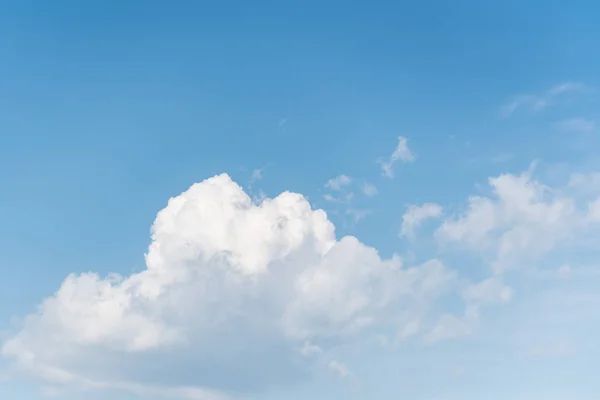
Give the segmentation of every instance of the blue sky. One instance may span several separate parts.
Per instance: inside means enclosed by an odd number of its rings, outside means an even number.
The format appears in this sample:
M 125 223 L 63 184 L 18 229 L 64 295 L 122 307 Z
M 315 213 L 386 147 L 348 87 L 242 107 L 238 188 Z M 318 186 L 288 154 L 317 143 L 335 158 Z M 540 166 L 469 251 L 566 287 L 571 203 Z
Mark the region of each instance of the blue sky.
M 440 400 L 469 399 L 591 399 L 600 388 L 592 373 L 598 366 L 600 268 L 597 264 L 600 206 L 598 114 L 600 55 L 599 5 L 591 1 L 535 1 L 524 2 L 432 1 L 421 4 L 382 2 L 228 2 L 210 5 L 185 0 L 169 6 L 164 2 L 0 2 L 0 211 L 0 341 L 0 392 L 13 399 L 36 400 L 49 396 L 128 399 L 155 398 L 191 400 L 345 398 Z

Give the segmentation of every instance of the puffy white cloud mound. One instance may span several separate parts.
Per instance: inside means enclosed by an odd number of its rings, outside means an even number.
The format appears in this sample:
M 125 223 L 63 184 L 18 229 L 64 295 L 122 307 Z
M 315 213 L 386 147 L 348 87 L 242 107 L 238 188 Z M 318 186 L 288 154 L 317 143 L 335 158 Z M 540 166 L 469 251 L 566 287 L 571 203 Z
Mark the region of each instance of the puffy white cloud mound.
M 4 343 L 2 353 L 13 360 L 25 372 L 36 375 L 54 385 L 114 388 L 147 393 L 193 399 L 212 399 L 225 398 L 217 389 L 243 393 L 301 377 L 307 360 L 299 349 L 308 342 L 351 340 L 366 329 L 396 333 L 423 316 L 431 303 L 446 287 L 452 276 L 438 260 L 432 260 L 418 267 L 403 268 L 399 259 L 382 260 L 376 251 L 351 236 L 336 240 L 334 227 L 322 210 L 313 210 L 303 195 L 286 192 L 257 204 L 225 173 L 194 185 L 170 201 L 158 214 L 152 228 L 152 240 L 146 255 L 146 269 L 126 277 L 114 275 L 103 278 L 93 273 L 69 275 L 55 294 L 44 301 L 36 312 L 26 318 L 20 331 Z

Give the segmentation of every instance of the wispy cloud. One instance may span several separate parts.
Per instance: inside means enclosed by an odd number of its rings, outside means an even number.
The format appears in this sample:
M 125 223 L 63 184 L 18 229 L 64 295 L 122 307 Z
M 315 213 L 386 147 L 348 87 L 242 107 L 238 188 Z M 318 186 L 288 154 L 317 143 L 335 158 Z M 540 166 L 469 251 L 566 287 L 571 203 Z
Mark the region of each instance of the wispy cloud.
M 328 365 L 329 369 L 336 373 L 340 378 L 345 378 L 351 375 L 353 375 L 352 374 L 348 367 L 343 363 L 336 360 L 331 360 Z
M 247 185 L 248 190 L 248 194 L 251 196 L 252 200 L 255 204 L 259 204 L 267 198 L 266 193 L 261 189 L 256 190 L 255 184 L 265 178 L 265 172 L 268 166 L 268 164 L 264 166 L 253 170 L 250 178 Z
M 372 212 L 373 211 L 369 210 L 348 209 L 346 212 L 348 215 L 352 216 L 354 224 L 355 223 L 357 223 L 364 218 L 372 213 Z
M 325 183 L 324 187 L 334 192 L 339 192 L 337 196 L 330 193 L 324 194 L 324 199 L 329 202 L 342 203 L 349 203 L 353 197 L 354 193 L 350 191 L 344 189 L 353 182 L 352 178 L 346 175 L 342 174 L 329 180 Z
M 325 187 L 329 189 L 334 191 L 338 191 L 342 189 L 342 187 L 349 185 L 352 181 L 352 178 L 343 174 L 331 179 L 330 179 L 326 182 Z
M 414 235 L 414 231 L 420 226 L 423 221 L 432 218 L 437 218 L 441 216 L 443 211 L 442 207 L 436 203 L 425 203 L 420 206 L 411 205 L 407 210 L 402 217 L 402 222 L 400 232 L 400 236 L 411 237 Z
M 285 135 L 287 133 L 286 130 L 286 126 L 288 122 L 288 119 L 286 118 L 280 118 L 278 122 L 278 127 L 281 133 Z
M 265 167 L 261 167 L 263 168 L 260 168 L 253 170 L 250 180 L 250 184 L 251 184 L 260 180 L 263 179 Z
M 382 172 L 383 175 L 389 178 L 393 178 L 394 174 L 393 167 L 396 162 L 399 161 L 406 163 L 414 162 L 416 158 L 410 149 L 408 145 L 408 139 L 402 136 L 398 138 L 398 144 L 396 148 L 390 157 L 385 161 L 380 161 Z
M 325 188 L 331 191 L 330 193 L 325 193 L 323 197 L 327 202 L 340 204 L 345 206 L 346 209 L 345 214 L 352 219 L 351 223 L 355 224 L 370 214 L 373 211 L 365 209 L 359 209 L 352 207 L 352 203 L 355 193 L 348 187 L 353 183 L 353 179 L 346 175 L 342 174 L 334 178 L 328 180 L 325 184 Z M 372 184 L 365 183 L 359 188 L 366 196 L 372 196 L 376 194 L 377 190 Z
M 503 163 L 510 161 L 514 159 L 514 154 L 512 153 L 501 153 L 491 157 L 489 161 L 494 164 L 498 164 Z
M 558 123 L 558 127 L 562 130 L 569 132 L 584 133 L 593 132 L 595 129 L 595 122 L 592 120 L 580 117 L 573 117 L 575 118 L 570 118 L 562 121 Z
M 374 185 L 367 182 L 366 182 L 362 185 L 361 189 L 364 195 L 368 196 L 369 197 L 375 196 L 378 192 L 377 188 Z
M 332 195 L 328 193 L 323 196 L 324 199 L 329 202 L 336 203 L 349 203 L 352 199 L 354 197 L 354 193 L 352 192 L 348 192 L 337 197 Z
M 515 96 L 510 102 L 501 107 L 500 113 L 505 118 L 510 116 L 520 109 L 527 109 L 534 112 L 543 110 L 553 104 L 558 97 L 571 93 L 582 93 L 587 91 L 590 89 L 583 84 L 575 82 L 566 82 L 555 86 L 554 86 L 542 93 L 536 94 L 523 94 Z
M 299 350 L 301 354 L 305 357 L 313 357 L 319 355 L 324 352 L 323 351 L 323 350 L 320 346 L 312 344 L 309 342 L 305 342 L 302 348 Z

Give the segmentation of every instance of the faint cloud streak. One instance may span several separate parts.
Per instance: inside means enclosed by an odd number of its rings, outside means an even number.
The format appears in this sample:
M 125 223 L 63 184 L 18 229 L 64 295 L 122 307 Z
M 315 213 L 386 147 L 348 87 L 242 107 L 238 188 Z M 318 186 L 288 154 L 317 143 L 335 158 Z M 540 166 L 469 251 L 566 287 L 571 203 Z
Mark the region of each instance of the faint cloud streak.
M 575 82 L 566 82 L 557 85 L 540 94 L 522 94 L 516 96 L 509 102 L 500 108 L 500 113 L 505 119 L 511 116 L 520 109 L 527 109 L 534 112 L 540 111 L 555 103 L 557 97 L 572 93 L 583 93 L 590 90 L 583 84 Z

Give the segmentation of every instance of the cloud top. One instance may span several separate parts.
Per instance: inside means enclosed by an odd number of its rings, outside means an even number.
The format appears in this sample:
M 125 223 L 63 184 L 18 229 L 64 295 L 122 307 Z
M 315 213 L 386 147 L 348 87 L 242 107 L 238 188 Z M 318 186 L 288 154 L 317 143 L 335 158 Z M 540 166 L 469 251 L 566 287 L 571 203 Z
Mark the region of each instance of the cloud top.
M 54 295 L 43 301 L 36 312 L 27 317 L 21 330 L 3 344 L 2 353 L 13 360 L 20 369 L 58 387 L 68 386 L 103 387 L 134 391 L 142 387 L 154 388 L 155 393 L 169 393 L 185 399 L 201 400 L 226 398 L 222 391 L 231 389 L 224 380 L 238 382 L 239 393 L 262 389 L 282 380 L 298 379 L 306 370 L 302 348 L 304 343 L 327 344 L 351 340 L 367 329 L 395 333 L 419 315 L 445 290 L 453 275 L 440 261 L 432 260 L 420 266 L 405 268 L 398 258 L 381 259 L 377 251 L 351 236 L 336 240 L 334 227 L 322 210 L 313 210 L 303 195 L 286 192 L 257 204 L 227 175 L 222 174 L 193 185 L 187 191 L 169 200 L 167 206 L 158 213 L 152 228 L 152 240 L 146 255 L 146 270 L 127 276 L 112 275 L 104 278 L 92 272 L 68 276 Z M 253 360 L 261 363 L 262 374 L 246 367 Z

